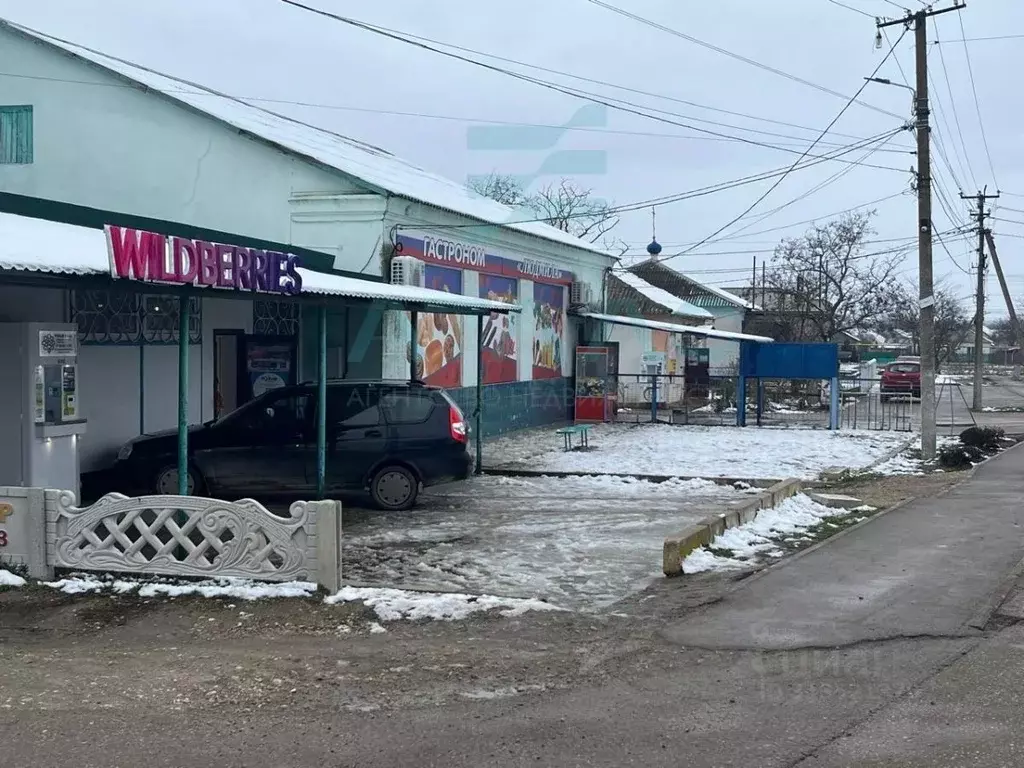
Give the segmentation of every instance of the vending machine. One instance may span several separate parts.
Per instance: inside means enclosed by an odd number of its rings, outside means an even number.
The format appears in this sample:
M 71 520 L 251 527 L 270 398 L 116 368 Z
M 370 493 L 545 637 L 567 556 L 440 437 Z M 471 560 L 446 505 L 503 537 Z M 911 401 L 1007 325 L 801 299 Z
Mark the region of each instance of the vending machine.
M 0 485 L 38 487 L 79 492 L 79 442 L 86 429 L 79 392 L 77 326 L 70 324 L 44 323 L 0 323 L 0 471 Z

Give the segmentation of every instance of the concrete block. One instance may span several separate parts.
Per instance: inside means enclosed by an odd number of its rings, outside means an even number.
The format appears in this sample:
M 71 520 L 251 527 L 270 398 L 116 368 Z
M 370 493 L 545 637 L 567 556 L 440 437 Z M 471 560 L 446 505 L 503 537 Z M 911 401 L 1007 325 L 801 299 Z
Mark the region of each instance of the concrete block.
M 847 495 L 813 492 L 806 492 L 811 499 L 820 504 L 831 508 L 844 509 L 850 510 L 863 504 L 862 500 Z
M 714 538 L 711 531 L 706 525 L 697 524 L 688 527 L 676 534 L 665 539 L 663 547 L 663 571 L 666 576 L 676 576 L 682 574 L 682 562 L 684 558 L 697 548 L 709 544 Z

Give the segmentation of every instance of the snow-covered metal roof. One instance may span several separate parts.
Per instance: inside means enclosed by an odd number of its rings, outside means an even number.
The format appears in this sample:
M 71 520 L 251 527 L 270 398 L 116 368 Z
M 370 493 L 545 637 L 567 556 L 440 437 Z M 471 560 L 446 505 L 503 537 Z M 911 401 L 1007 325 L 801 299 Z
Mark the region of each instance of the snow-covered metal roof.
M 286 151 L 327 166 L 387 192 L 489 223 L 510 228 L 527 234 L 610 257 L 607 251 L 543 222 L 527 221 L 536 215 L 522 212 L 472 192 L 463 185 L 428 171 L 393 155 L 387 151 L 331 131 L 284 116 L 190 81 L 180 79 L 8 21 L 0 20 L 0 24 L 83 59 L 270 143 Z
M 670 267 L 662 261 L 652 257 L 629 267 L 629 271 L 652 283 L 662 283 L 670 293 L 681 292 L 685 289 L 686 299 L 692 302 L 700 301 L 701 292 L 717 299 L 724 304 L 741 307 L 750 310 L 758 309 L 753 303 L 729 291 L 703 283 L 692 277 Z
M 76 275 L 109 275 L 110 270 L 106 236 L 101 230 L 0 212 L 0 271 Z M 407 306 L 437 307 L 473 313 L 500 312 L 521 313 L 521 306 L 418 287 L 396 285 L 319 272 L 299 267 L 303 294 L 343 297 L 391 302 Z M 213 293 L 219 289 L 207 288 Z
M 629 271 L 614 271 L 613 276 L 654 303 L 664 307 L 674 314 L 691 317 L 711 319 L 715 316 L 709 311 L 677 297 L 668 291 L 651 284 Z
M 614 324 L 665 331 L 673 333 L 684 333 L 711 338 L 735 341 L 739 342 L 744 341 L 763 343 L 773 343 L 773 339 L 769 337 L 718 330 L 710 327 L 690 326 L 639 318 L 590 312 L 578 312 L 578 316 Z

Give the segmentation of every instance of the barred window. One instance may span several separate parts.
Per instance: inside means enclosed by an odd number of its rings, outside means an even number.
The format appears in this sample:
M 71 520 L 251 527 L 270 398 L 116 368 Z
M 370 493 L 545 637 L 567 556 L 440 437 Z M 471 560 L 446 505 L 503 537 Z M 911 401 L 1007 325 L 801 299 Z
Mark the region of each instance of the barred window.
M 178 342 L 179 299 L 176 295 L 146 294 L 115 290 L 86 290 L 71 292 L 71 318 L 78 328 L 79 342 L 83 344 L 112 345 L 173 344 Z M 189 297 L 190 306 L 189 325 L 189 343 L 202 343 L 201 297 Z
M 290 336 L 297 335 L 299 331 L 300 313 L 300 306 L 298 302 L 283 300 L 258 298 L 253 301 L 253 333 L 259 335 L 282 336 Z

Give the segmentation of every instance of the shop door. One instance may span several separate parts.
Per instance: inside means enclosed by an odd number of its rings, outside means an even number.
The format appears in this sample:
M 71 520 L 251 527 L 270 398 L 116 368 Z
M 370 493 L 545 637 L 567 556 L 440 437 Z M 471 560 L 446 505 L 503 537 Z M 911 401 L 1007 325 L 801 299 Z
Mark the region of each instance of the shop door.
M 240 373 L 239 378 L 240 390 L 239 397 L 240 403 L 244 403 L 269 391 L 297 383 L 297 338 L 288 336 L 245 335 L 241 347 Z

